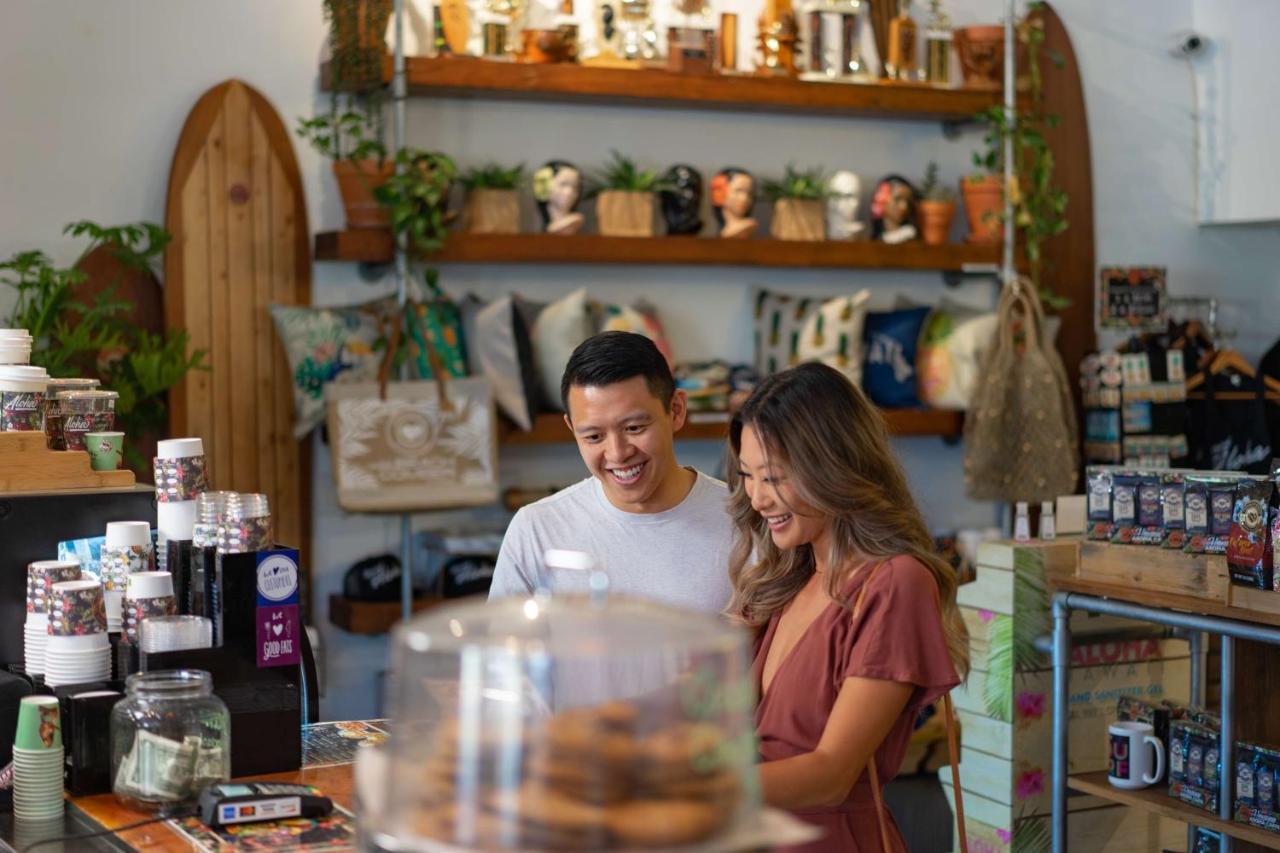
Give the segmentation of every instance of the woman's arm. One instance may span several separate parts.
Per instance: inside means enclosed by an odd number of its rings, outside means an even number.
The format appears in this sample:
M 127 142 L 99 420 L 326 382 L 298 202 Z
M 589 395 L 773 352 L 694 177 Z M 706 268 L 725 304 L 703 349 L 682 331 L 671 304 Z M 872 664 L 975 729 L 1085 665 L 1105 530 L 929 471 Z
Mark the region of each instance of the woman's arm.
M 915 688 L 912 684 L 858 677 L 845 679 L 816 749 L 808 753 L 762 764 L 759 769 L 764 801 L 768 806 L 796 810 L 837 806 L 844 802 L 872 756 L 905 708 Z

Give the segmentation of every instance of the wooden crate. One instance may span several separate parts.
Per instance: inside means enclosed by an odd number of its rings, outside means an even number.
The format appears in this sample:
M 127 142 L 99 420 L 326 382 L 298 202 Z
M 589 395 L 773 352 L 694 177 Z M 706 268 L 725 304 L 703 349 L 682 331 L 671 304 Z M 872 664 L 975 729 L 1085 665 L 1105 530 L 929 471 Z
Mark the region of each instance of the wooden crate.
M 87 451 L 56 451 L 47 449 L 45 432 L 2 432 L 0 436 L 0 493 L 56 491 L 74 489 L 107 488 L 127 488 L 135 485 L 135 477 L 132 471 L 125 469 L 113 471 L 93 471 Z
M 1181 850 L 1185 845 L 1187 827 L 1183 823 L 1146 812 L 1114 805 L 1072 811 L 1068 819 L 1069 849 L 1094 853 L 1145 853 L 1167 849 Z M 966 821 L 969 853 L 1049 853 L 1051 830 L 1050 817 L 1039 817 L 996 826 L 970 819 Z M 968 797 L 966 793 L 966 811 L 968 807 Z M 951 788 L 946 791 L 950 799 Z
M 1117 545 L 1101 542 L 1084 542 L 1075 577 L 1093 582 L 1117 585 L 1133 590 L 1151 589 L 1170 594 L 1182 595 L 1226 604 L 1231 586 L 1225 557 L 1191 554 L 1149 546 Z

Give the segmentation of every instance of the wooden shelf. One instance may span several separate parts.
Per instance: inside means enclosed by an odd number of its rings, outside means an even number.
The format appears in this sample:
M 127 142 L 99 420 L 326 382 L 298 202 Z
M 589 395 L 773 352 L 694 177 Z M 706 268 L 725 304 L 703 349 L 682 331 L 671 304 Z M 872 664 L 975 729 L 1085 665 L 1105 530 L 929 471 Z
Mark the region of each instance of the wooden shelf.
M 1272 833 L 1247 824 L 1221 820 L 1214 814 L 1195 808 L 1169 796 L 1165 785 L 1160 785 L 1138 790 L 1124 790 L 1112 787 L 1107 780 L 1107 772 L 1099 772 L 1076 775 L 1068 777 L 1068 785 L 1071 789 L 1157 814 L 1164 817 L 1203 827 L 1274 850 L 1280 850 L 1280 834 Z
M 897 436 L 930 436 L 957 437 L 961 435 L 963 424 L 963 413 L 957 411 L 900 409 L 883 410 L 891 434 Z M 541 445 L 573 442 L 572 435 L 559 414 L 543 414 L 536 417 L 531 431 L 523 432 L 505 423 L 499 441 L 505 446 Z M 727 437 L 728 420 L 702 420 L 689 421 L 675 436 L 677 440 L 707 440 L 722 441 Z
M 948 244 L 934 247 L 919 243 L 892 245 L 868 241 L 785 241 L 772 239 L 724 240 L 711 237 L 680 237 L 624 238 L 593 235 L 548 235 L 544 234 L 482 235 L 451 233 L 442 252 L 433 259 L 443 263 L 512 263 L 702 265 L 816 268 L 847 268 L 995 272 L 1001 259 L 999 245 Z M 373 229 L 316 233 L 315 252 L 316 260 L 391 263 L 395 248 L 389 232 Z
M 135 485 L 135 476 L 131 470 L 92 471 L 89 453 L 85 451 L 57 451 L 48 449 L 44 431 L 17 431 L 0 433 L 0 494 L 91 489 L 126 489 Z
M 329 598 L 329 619 L 332 624 L 350 633 L 364 635 L 378 635 L 387 633 L 401 618 L 401 605 L 399 601 L 387 602 L 368 602 L 352 600 L 337 594 L 331 594 Z M 439 606 L 452 599 L 424 596 L 415 598 L 412 606 L 415 613 Z
M 406 81 L 410 95 L 529 100 L 721 110 L 831 114 L 921 120 L 970 121 L 979 112 L 999 103 L 1001 92 L 941 88 L 929 85 L 882 82 L 848 84 L 816 82 L 742 74 L 683 75 L 656 68 L 604 68 L 573 64 L 531 64 L 493 61 L 471 57 L 406 57 Z M 383 81 L 391 83 L 391 57 L 385 59 Z M 327 88 L 329 76 L 326 62 L 321 71 L 321 84 Z

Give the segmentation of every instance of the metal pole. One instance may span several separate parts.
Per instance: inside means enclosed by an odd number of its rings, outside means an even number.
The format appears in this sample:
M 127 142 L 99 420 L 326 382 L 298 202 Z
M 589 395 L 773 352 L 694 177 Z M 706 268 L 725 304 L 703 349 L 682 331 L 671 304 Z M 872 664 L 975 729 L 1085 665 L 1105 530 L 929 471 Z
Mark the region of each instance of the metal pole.
M 1226 618 L 1176 612 L 1093 596 L 1074 593 L 1065 593 L 1069 608 L 1111 615 L 1228 637 L 1280 646 L 1280 629 Z
M 1190 675 L 1189 698 L 1192 705 L 1203 705 L 1204 697 L 1204 661 L 1202 657 L 1202 651 L 1204 635 L 1199 632 L 1191 632 L 1188 638 L 1190 658 Z M 1195 845 L 1197 828 L 1194 824 L 1188 822 L 1187 831 L 1187 850 L 1192 851 Z
M 1004 91 L 1005 131 L 1003 143 L 1004 175 L 1004 224 L 1001 279 L 1006 286 L 1015 281 L 1017 274 L 1014 262 L 1015 228 L 1012 199 L 1009 190 L 1014 178 L 1014 151 L 1013 136 L 1016 119 L 1016 86 L 1015 51 L 1016 33 L 1015 29 L 1016 13 L 1016 0 L 1006 0 L 1004 56 Z
M 1234 637 L 1223 635 L 1221 642 L 1221 659 L 1220 710 L 1221 721 L 1219 759 L 1220 763 L 1218 817 L 1226 822 L 1232 820 L 1232 792 L 1235 778 L 1234 745 L 1234 642 Z M 1231 853 L 1232 839 L 1224 832 L 1220 840 L 1220 853 Z
M 394 0 L 394 43 L 392 88 L 393 110 L 393 140 L 394 152 L 398 153 L 404 146 L 406 115 L 406 66 L 404 52 L 404 0 Z M 402 620 L 407 621 L 412 613 L 411 516 L 407 513 L 403 513 L 400 520 L 401 550 L 401 598 Z M 398 242 L 395 260 L 395 273 L 397 302 L 401 310 L 401 318 L 407 302 L 409 273 L 406 234 L 400 233 L 397 238 Z M 401 380 L 406 378 L 407 364 L 401 364 Z M 404 169 L 402 165 L 397 165 L 397 171 Z
M 1069 595 L 1059 593 L 1054 596 L 1052 602 L 1053 634 L 1053 716 L 1052 843 L 1052 850 L 1056 853 L 1067 853 L 1067 803 L 1069 692 L 1070 635 L 1069 630 Z

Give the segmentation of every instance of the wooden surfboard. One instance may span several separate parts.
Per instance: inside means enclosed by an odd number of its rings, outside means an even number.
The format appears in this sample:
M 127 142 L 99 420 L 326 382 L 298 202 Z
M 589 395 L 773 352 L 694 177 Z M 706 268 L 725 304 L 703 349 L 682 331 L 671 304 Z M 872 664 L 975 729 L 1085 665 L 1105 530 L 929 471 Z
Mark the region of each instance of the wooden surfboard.
M 306 304 L 310 302 L 311 274 L 308 225 L 302 183 L 289 134 L 274 108 L 257 90 L 233 79 L 206 91 L 187 118 L 173 159 L 168 188 L 166 227 L 174 235 L 165 257 L 165 325 L 189 331 L 192 348 L 205 350 L 209 371 L 192 371 L 170 395 L 170 431 L 173 436 L 200 436 L 204 441 L 214 489 L 265 493 L 269 498 L 277 542 L 310 551 L 309 441 L 301 445 L 292 436 L 294 413 L 291 375 L 267 308 L 273 304 Z

